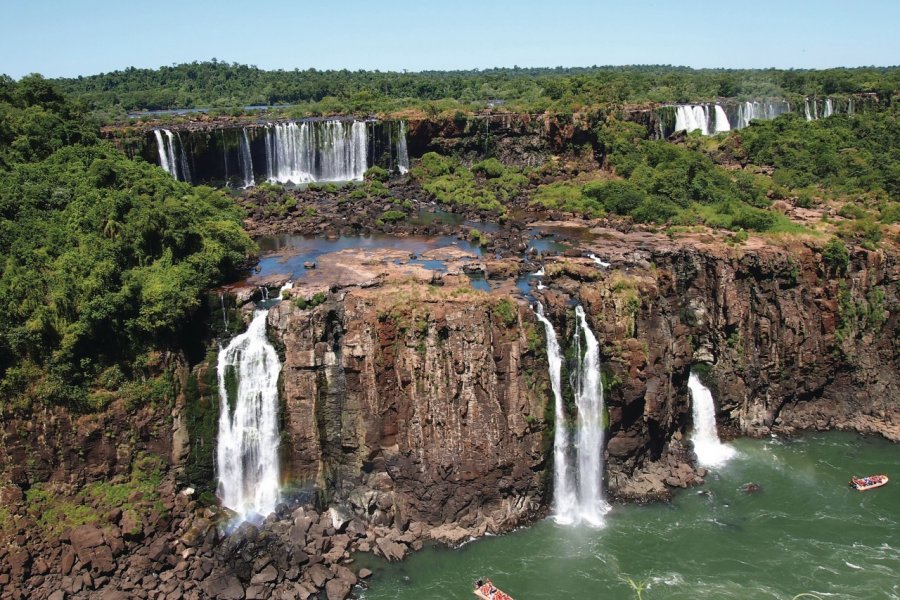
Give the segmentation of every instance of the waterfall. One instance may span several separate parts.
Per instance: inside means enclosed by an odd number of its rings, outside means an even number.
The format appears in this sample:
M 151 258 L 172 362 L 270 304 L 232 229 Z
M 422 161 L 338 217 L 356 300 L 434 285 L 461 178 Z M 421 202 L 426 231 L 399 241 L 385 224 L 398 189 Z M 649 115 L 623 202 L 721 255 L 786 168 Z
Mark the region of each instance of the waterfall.
M 804 112 L 806 120 L 810 121 L 814 120 L 813 117 L 810 106 L 810 102 L 809 98 L 805 98 L 804 108 Z
M 547 340 L 547 354 L 551 384 L 555 402 L 554 457 L 554 509 L 556 522 L 563 524 L 570 524 L 576 521 L 576 497 L 573 478 L 569 471 L 568 457 L 569 447 L 569 435 L 562 392 L 561 371 L 563 358 L 555 331 L 551 322 L 545 317 L 542 305 L 537 302 L 536 315 L 544 326 Z
M 398 169 L 401 174 L 406 174 L 409 170 L 409 159 L 407 147 L 406 132 L 406 121 L 399 121 L 399 133 L 397 143 L 398 165 Z
M 752 120 L 771 120 L 790 110 L 789 104 L 783 100 L 778 101 L 746 101 L 738 105 L 737 121 L 734 129 L 740 129 L 747 127 Z
M 833 102 L 831 98 L 826 98 L 824 105 L 824 109 L 823 118 L 829 117 L 834 113 L 833 106 Z
M 178 132 L 173 133 L 167 129 L 154 129 L 153 131 L 157 145 L 158 153 L 161 167 L 171 175 L 174 179 L 191 182 L 191 174 L 181 138 Z
M 166 129 L 154 129 L 153 131 L 157 144 L 160 166 L 174 178 L 178 181 L 178 161 L 176 160 L 174 144 L 174 137 L 171 131 Z
M 184 146 L 179 131 L 174 133 L 178 140 L 178 150 L 177 154 L 180 158 L 181 178 L 184 181 L 192 183 L 191 173 L 188 165 L 186 153 L 184 151 Z M 171 132 L 170 135 L 170 141 L 171 139 Z
M 240 139 L 240 147 L 239 160 L 241 171 L 243 178 L 243 188 L 248 188 L 253 186 L 255 182 L 254 178 L 252 158 L 250 148 L 250 144 L 246 128 L 242 128 L 242 135 Z
M 848 103 L 847 114 L 849 115 L 853 115 L 854 113 L 854 99 L 852 96 L 848 99 Z
M 694 450 L 700 465 L 710 467 L 720 466 L 734 456 L 736 450 L 720 442 L 717 432 L 714 403 L 710 390 L 703 385 L 695 373 L 691 372 L 689 378 L 688 385 L 692 399 L 692 408 L 694 427 L 692 438 Z
M 228 331 L 228 325 L 229 327 L 228 318 L 228 314 L 226 309 L 224 293 L 220 291 L 219 295 L 220 303 L 223 316 L 223 323 L 226 331 Z
M 576 337 L 575 341 L 579 363 L 574 374 L 573 385 L 578 413 L 576 441 L 578 491 L 578 517 L 597 527 L 603 523 L 603 518 L 609 508 L 603 497 L 602 489 L 604 416 L 605 410 L 602 384 L 600 374 L 599 343 L 587 324 L 584 309 L 580 305 L 576 309 Z M 585 344 L 582 350 L 582 338 Z
M 223 505 L 237 512 L 242 519 L 254 514 L 265 516 L 273 511 L 279 499 L 278 426 L 278 395 L 277 382 L 281 367 L 276 351 L 266 338 L 266 326 L 267 310 L 256 311 L 247 331 L 231 340 L 227 347 L 220 350 L 217 369 L 220 404 L 217 456 L 218 480 L 218 495 Z
M 223 160 L 224 164 L 225 178 L 226 185 L 229 180 L 229 163 L 228 150 L 225 132 L 225 128 L 220 130 L 222 140 Z
M 718 104 L 714 105 L 715 123 L 715 133 L 721 133 L 730 131 L 731 127 L 724 109 Z
M 690 132 L 699 129 L 702 135 L 709 135 L 709 111 L 708 106 L 694 105 L 680 105 L 676 107 L 676 118 L 675 131 L 683 130 Z
M 367 132 L 366 123 L 361 121 L 346 122 L 333 120 L 320 122 L 284 123 L 269 124 L 266 128 L 266 150 L 268 179 L 273 182 L 288 183 L 303 183 L 319 181 L 339 181 L 362 180 L 367 166 Z

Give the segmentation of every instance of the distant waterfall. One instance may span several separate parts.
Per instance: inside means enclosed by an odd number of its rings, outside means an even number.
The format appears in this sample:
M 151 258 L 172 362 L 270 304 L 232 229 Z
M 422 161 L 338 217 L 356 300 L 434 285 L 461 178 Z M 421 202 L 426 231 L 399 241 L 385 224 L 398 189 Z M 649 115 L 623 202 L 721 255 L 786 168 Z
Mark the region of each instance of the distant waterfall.
M 235 511 L 243 518 L 255 514 L 266 516 L 273 511 L 279 499 L 278 424 L 278 395 L 277 382 L 281 368 L 277 353 L 266 337 L 267 310 L 256 311 L 247 331 L 231 340 L 228 346 L 220 351 L 218 361 L 218 381 L 220 404 L 217 456 L 218 480 L 218 495 L 223 505 Z
M 577 501 L 573 479 L 569 471 L 569 461 L 568 457 L 570 445 L 568 426 L 562 392 L 561 371 L 563 358 L 556 333 L 551 322 L 545 317 L 542 305 L 537 302 L 536 315 L 544 326 L 547 340 L 547 354 L 551 384 L 555 402 L 554 455 L 554 509 L 556 522 L 563 524 L 571 524 L 577 520 Z
M 676 119 L 675 130 L 678 131 L 684 130 L 689 132 L 700 129 L 702 135 L 709 135 L 709 111 L 707 106 L 699 105 L 680 105 L 676 107 Z
M 804 112 L 806 120 L 809 121 L 818 120 L 819 117 L 818 112 L 818 105 L 816 99 L 805 98 Z
M 303 183 L 319 181 L 339 181 L 362 180 L 367 166 L 367 135 L 366 124 L 361 121 L 346 122 L 335 121 L 270 124 L 266 129 L 266 148 L 268 179 L 273 182 L 288 183 Z
M 153 132 L 156 140 L 159 158 L 160 162 L 160 166 L 174 178 L 178 180 L 178 163 L 175 157 L 174 141 L 174 137 L 171 131 L 166 129 L 154 129 Z
M 731 128 L 728 118 L 724 110 L 720 105 L 716 104 L 714 108 L 715 112 L 715 132 L 718 133 L 729 132 Z
M 603 390 L 600 373 L 599 344 L 596 338 L 588 326 L 583 308 L 579 305 L 576 309 L 576 346 L 579 365 L 574 375 L 573 384 L 578 415 L 576 439 L 578 485 L 578 516 L 592 525 L 602 525 L 604 516 L 609 508 L 603 497 L 602 491 L 604 416 L 605 411 Z M 582 337 L 585 343 L 582 350 Z
M 741 129 L 747 127 L 752 120 L 770 120 L 775 118 L 780 115 L 790 111 L 790 105 L 785 101 L 746 101 L 738 105 L 737 120 L 734 129 Z
M 833 102 L 831 98 L 826 98 L 824 105 L 824 109 L 823 118 L 830 117 L 834 112 L 834 107 Z
M 246 128 L 241 129 L 240 145 L 239 162 L 243 179 L 243 187 L 248 188 L 253 186 L 255 182 L 250 144 Z
M 406 174 L 409 170 L 409 160 L 406 137 L 407 133 L 405 121 L 399 121 L 399 133 L 397 143 L 398 165 L 398 169 L 401 174 Z
M 675 131 L 684 130 L 688 132 L 700 130 L 702 135 L 706 136 L 712 133 L 721 133 L 730 131 L 731 127 L 727 115 L 722 107 L 718 104 L 712 105 L 712 113 L 709 105 L 679 105 L 675 107 Z
M 154 129 L 153 131 L 157 145 L 158 154 L 160 162 L 160 166 L 171 175 L 174 179 L 191 182 L 191 176 L 190 171 L 179 133 L 173 134 L 169 129 Z
M 188 165 L 186 152 L 184 150 L 184 146 L 182 142 L 180 133 L 176 131 L 175 135 L 178 141 L 178 150 L 177 154 L 180 158 L 181 175 L 181 179 L 187 182 L 192 183 L 191 173 Z
M 692 438 L 694 450 L 699 464 L 703 466 L 712 467 L 720 466 L 734 456 L 735 450 L 729 446 L 721 443 L 718 437 L 715 415 L 715 408 L 711 392 L 700 381 L 696 374 L 691 371 L 688 384 L 692 399 L 692 410 L 694 425 Z

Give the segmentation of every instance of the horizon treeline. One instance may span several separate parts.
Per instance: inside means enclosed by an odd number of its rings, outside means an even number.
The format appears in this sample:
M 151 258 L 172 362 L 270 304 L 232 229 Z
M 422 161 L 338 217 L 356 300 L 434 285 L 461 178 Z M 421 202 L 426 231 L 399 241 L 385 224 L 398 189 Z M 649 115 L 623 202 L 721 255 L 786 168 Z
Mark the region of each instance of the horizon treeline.
M 257 67 L 213 60 L 147 69 L 130 68 L 96 75 L 52 80 L 68 95 L 84 102 L 93 111 L 124 114 L 128 111 L 314 104 L 323 112 L 377 112 L 428 108 L 427 104 L 450 100 L 461 108 L 475 109 L 500 102 L 512 110 L 543 111 L 548 110 L 567 111 L 594 105 L 709 101 L 719 97 L 744 98 L 823 96 L 874 93 L 887 102 L 900 90 L 900 67 L 835 68 L 820 70 L 749 69 L 696 69 L 663 65 L 556 68 L 503 68 L 483 70 L 400 72 L 332 70 L 264 70 Z

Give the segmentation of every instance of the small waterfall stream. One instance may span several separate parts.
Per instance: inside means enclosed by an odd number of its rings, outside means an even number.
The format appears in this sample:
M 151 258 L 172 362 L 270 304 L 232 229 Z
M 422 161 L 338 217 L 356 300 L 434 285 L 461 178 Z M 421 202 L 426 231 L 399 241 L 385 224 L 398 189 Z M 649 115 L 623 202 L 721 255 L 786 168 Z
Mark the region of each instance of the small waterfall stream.
M 598 526 L 603 524 L 603 519 L 609 508 L 603 497 L 602 484 L 604 441 L 604 414 L 605 410 L 602 383 L 600 373 L 599 344 L 587 323 L 583 306 L 577 306 L 575 310 L 576 318 L 576 346 L 580 365 L 574 374 L 573 381 L 578 417 L 576 440 L 578 485 L 579 517 L 592 525 Z M 580 347 L 583 339 L 585 348 Z
M 181 138 L 180 133 L 164 129 L 156 128 L 153 132 L 157 145 L 160 166 L 176 180 L 191 182 L 191 175 L 187 158 Z
M 277 353 L 266 337 L 267 310 L 257 310 L 246 332 L 232 339 L 228 346 L 220 350 L 217 369 L 220 404 L 217 455 L 218 483 L 218 495 L 223 505 L 235 511 L 243 519 L 256 515 L 266 516 L 273 511 L 279 499 L 278 422 L 278 392 L 277 383 L 281 367 Z
M 554 451 L 554 518 L 557 523 L 566 525 L 585 522 L 593 526 L 601 526 L 610 507 L 604 498 L 602 485 L 604 448 L 605 409 L 600 369 L 599 343 L 587 324 L 584 310 L 580 305 L 575 309 L 576 323 L 574 346 L 576 355 L 569 383 L 574 394 L 577 413 L 574 441 L 572 437 L 563 395 L 562 366 L 564 358 L 552 323 L 545 317 L 542 305 L 538 302 L 535 308 L 537 318 L 544 326 L 546 332 L 548 365 L 555 406 Z
M 401 174 L 406 174 L 409 170 L 409 160 L 407 144 L 407 136 L 406 121 L 399 121 L 399 132 L 397 144 L 398 164 L 398 169 Z
M 554 506 L 555 520 L 561 524 L 570 524 L 576 521 L 577 501 L 572 477 L 569 472 L 568 455 L 570 445 L 568 428 L 562 391 L 561 371 L 563 358 L 556 333 L 552 324 L 545 316 L 542 305 L 537 303 L 536 316 L 544 326 L 547 340 L 547 353 L 550 379 L 555 402 L 554 457 Z
M 178 162 L 175 157 L 174 138 L 172 132 L 166 129 L 154 129 L 153 131 L 155 138 L 160 162 L 160 166 L 174 178 L 178 180 Z
M 243 188 L 251 188 L 255 183 L 252 158 L 250 144 L 246 127 L 241 129 L 239 161 L 243 180 Z
M 729 446 L 720 442 L 718 436 L 715 415 L 715 407 L 712 395 L 709 389 L 704 386 L 697 375 L 691 371 L 688 384 L 692 399 L 692 410 L 694 425 L 692 439 L 694 450 L 700 465 L 708 467 L 716 467 L 722 465 L 735 455 L 735 450 Z

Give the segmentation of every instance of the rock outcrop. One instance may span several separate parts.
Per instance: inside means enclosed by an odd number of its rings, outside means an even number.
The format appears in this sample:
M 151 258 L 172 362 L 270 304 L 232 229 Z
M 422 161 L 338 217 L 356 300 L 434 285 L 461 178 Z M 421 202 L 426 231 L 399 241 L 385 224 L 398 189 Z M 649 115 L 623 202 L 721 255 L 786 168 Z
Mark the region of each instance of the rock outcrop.
M 285 404 L 285 443 L 283 470 L 295 487 L 319 487 L 374 524 L 405 527 L 411 520 L 432 525 L 452 524 L 475 531 L 503 531 L 534 517 L 542 503 L 544 385 L 541 373 L 543 347 L 529 347 L 525 323 L 529 311 L 506 298 L 498 298 L 460 286 L 435 287 L 417 283 L 344 291 L 313 310 L 299 310 L 290 301 L 278 305 L 269 315 L 274 334 L 285 346 L 283 393 Z

